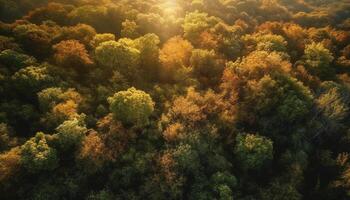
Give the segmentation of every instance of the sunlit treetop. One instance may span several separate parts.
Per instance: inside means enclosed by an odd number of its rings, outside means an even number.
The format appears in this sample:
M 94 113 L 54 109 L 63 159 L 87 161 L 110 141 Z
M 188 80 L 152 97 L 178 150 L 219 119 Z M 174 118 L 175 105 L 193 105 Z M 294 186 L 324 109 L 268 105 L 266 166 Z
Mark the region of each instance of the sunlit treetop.
M 110 105 L 110 109 L 116 119 L 122 122 L 127 125 L 133 124 L 136 125 L 145 125 L 149 123 L 149 117 L 154 110 L 154 103 L 152 99 L 149 94 L 145 93 L 144 91 L 138 90 L 132 87 L 125 91 L 121 91 L 116 93 L 111 97 L 107 98 Z

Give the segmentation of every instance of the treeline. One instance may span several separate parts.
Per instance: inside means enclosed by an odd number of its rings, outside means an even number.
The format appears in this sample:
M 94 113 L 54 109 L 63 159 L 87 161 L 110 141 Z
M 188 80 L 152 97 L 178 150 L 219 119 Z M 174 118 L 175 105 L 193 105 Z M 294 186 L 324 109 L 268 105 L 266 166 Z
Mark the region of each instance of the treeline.
M 305 199 L 344 200 L 350 197 L 350 3 L 346 0 L 93 0 L 0 0 L 0 199 L 31 199 L 35 200 L 76 199 L 98 200 L 131 199 L 181 199 L 298 200 Z

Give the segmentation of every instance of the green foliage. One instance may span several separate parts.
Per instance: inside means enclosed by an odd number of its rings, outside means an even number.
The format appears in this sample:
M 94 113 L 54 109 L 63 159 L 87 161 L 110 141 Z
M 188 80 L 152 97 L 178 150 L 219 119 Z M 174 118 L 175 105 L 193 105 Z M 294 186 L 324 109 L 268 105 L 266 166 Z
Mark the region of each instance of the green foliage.
M 193 72 L 194 75 L 204 87 L 215 87 L 218 83 L 221 78 L 222 73 L 224 65 L 217 57 L 217 56 L 213 50 L 209 51 L 200 49 L 196 49 L 192 51 L 192 55 L 190 61 L 190 62 Z
M 0 52 L 6 50 L 20 50 L 20 49 L 19 45 L 15 42 L 14 38 L 10 37 L 2 36 L 0 34 Z
M 211 180 L 213 183 L 213 189 L 217 195 L 218 197 L 218 199 L 227 200 L 232 200 L 233 198 L 233 193 L 232 188 L 235 188 L 237 185 L 237 178 L 228 172 L 218 172 L 213 175 L 212 174 Z
M 316 104 L 318 113 L 315 114 L 316 120 L 322 122 L 321 127 L 319 131 L 331 132 L 335 132 L 341 127 L 341 123 L 346 119 L 349 113 L 349 105 L 350 97 L 349 90 L 338 84 L 330 81 L 322 82 L 320 89 L 320 95 L 316 100 Z
M 179 145 L 175 150 L 173 154 L 174 158 L 175 159 L 177 163 L 177 167 L 181 170 L 183 170 L 188 173 L 195 171 L 200 168 L 200 159 L 197 151 L 191 147 L 191 145 L 186 144 L 184 145 Z
M 61 100 L 60 96 L 61 96 L 63 92 L 61 88 L 48 88 L 43 90 L 38 93 L 38 99 L 40 106 L 42 110 L 47 112 L 48 111 L 57 103 Z
M 144 73 L 145 72 L 144 76 L 147 76 L 146 80 L 154 80 L 157 76 L 159 68 L 158 69 L 159 61 L 159 46 L 160 40 L 158 36 L 154 34 L 147 34 L 143 36 L 136 39 L 134 43 L 135 43 L 135 47 L 140 51 L 140 59 L 141 69 Z
M 96 34 L 91 42 L 91 46 L 95 48 L 99 46 L 102 43 L 108 41 L 115 41 L 115 35 L 109 33 L 105 33 L 103 34 Z
M 50 75 L 48 71 L 48 67 L 44 65 L 40 65 L 42 66 L 29 66 L 21 69 L 14 74 L 11 78 L 14 84 L 13 86 L 15 90 L 21 92 L 24 97 L 22 98 L 31 98 L 31 97 L 42 89 L 49 86 L 55 82 L 54 78 Z
M 121 91 L 116 93 L 111 97 L 107 98 L 110 105 L 110 110 L 113 114 L 116 119 L 126 124 L 144 125 L 149 123 L 148 119 L 154 110 L 154 103 L 150 95 L 140 90 L 138 90 L 132 87 L 125 91 Z
M 293 185 L 289 184 L 283 184 L 276 182 L 274 182 L 266 189 L 261 192 L 261 199 L 264 200 L 298 200 L 302 199 L 302 196 Z
M 247 119 L 249 123 L 255 123 L 256 121 L 261 124 L 262 127 L 266 127 L 271 123 L 294 123 L 301 119 L 308 114 L 312 105 L 313 96 L 309 88 L 299 81 L 290 75 L 291 67 L 289 62 L 282 59 L 280 54 L 274 52 L 269 54 L 267 51 L 254 51 L 241 61 L 237 61 L 234 63 L 229 63 L 229 70 L 232 70 L 232 73 L 241 78 L 242 83 L 244 86 L 240 95 L 242 99 L 242 103 L 240 107 L 240 116 Z M 263 120 L 266 116 L 272 121 L 268 122 Z
M 68 150 L 79 145 L 85 135 L 86 131 L 87 133 L 87 128 L 85 127 L 84 120 L 84 116 L 80 116 L 80 118 L 75 118 L 64 122 L 59 126 L 57 128 L 57 135 L 58 142 L 60 146 L 63 150 Z
M 335 85 L 335 88 L 334 86 L 326 89 L 326 91 L 322 94 L 320 96 L 317 100 L 317 103 L 319 107 L 323 112 L 323 113 L 328 119 L 336 121 L 340 121 L 346 117 L 348 113 L 349 108 L 348 105 L 350 98 L 349 100 L 349 95 L 348 91 L 344 91 L 344 88 L 339 87 L 339 85 Z M 327 85 L 327 83 L 323 83 L 323 85 Z
M 131 21 L 127 20 L 122 23 L 121 37 L 125 37 L 133 39 L 137 38 L 139 35 L 138 31 L 137 33 L 138 25 L 133 21 Z
M 13 72 L 15 72 L 20 69 L 28 66 L 36 64 L 36 59 L 33 57 L 18 52 L 10 49 L 8 49 L 0 52 L 0 63 L 5 66 L 10 70 Z
M 101 65 L 118 70 L 120 72 L 123 74 L 133 75 L 134 72 L 138 70 L 140 61 L 140 51 L 135 48 L 131 45 L 129 45 L 124 42 L 117 41 L 107 41 L 102 43 L 95 49 L 95 53 L 96 59 Z
M 0 123 L 0 151 L 2 151 L 7 148 L 10 143 L 9 131 L 7 125 L 4 123 Z
M 204 31 L 210 28 L 214 24 L 216 20 L 212 17 L 209 17 L 207 13 L 204 13 L 197 11 L 186 14 L 183 25 L 184 33 L 184 37 L 193 43 L 196 44 L 200 34 Z
M 110 192 L 109 192 L 105 190 L 101 190 L 103 191 L 99 191 L 98 193 L 89 195 L 87 198 L 87 200 L 110 200 L 114 199 L 113 193 L 112 195 Z
M 58 160 L 57 153 L 55 149 L 49 146 L 45 133 L 39 132 L 32 138 L 25 143 L 21 148 L 21 161 L 23 164 L 29 171 L 34 172 L 38 172 L 44 170 L 51 170 L 55 169 L 58 165 Z
M 313 43 L 311 44 L 306 46 L 304 54 L 304 59 L 306 64 L 311 72 L 321 77 L 322 78 L 332 77 L 334 73 L 334 69 L 332 68 L 331 63 L 332 62 L 334 58 L 329 50 L 324 47 L 321 43 Z
M 47 56 L 50 52 L 50 44 L 52 39 L 52 35 L 44 29 L 41 27 L 34 24 L 22 24 L 16 26 L 13 31 L 16 39 L 18 39 L 22 43 L 24 48 L 29 52 L 31 52 L 40 58 Z
M 96 27 L 100 28 L 99 24 L 99 20 L 103 20 L 107 19 L 105 18 L 107 14 L 107 8 L 103 6 L 98 6 L 86 5 L 84 6 L 78 7 L 71 12 L 69 13 L 69 17 L 72 18 L 73 21 L 83 23 Z
M 84 24 L 78 24 L 74 26 L 63 27 L 59 29 L 60 31 L 56 37 L 55 36 L 55 41 L 72 40 L 76 40 L 88 47 L 96 34 L 96 29 L 95 31 L 94 27 Z
M 273 52 L 272 51 L 282 52 L 286 52 L 287 50 L 287 43 L 283 37 L 279 35 L 269 34 L 257 34 L 255 35 L 248 35 L 244 37 L 244 41 L 245 39 L 248 43 L 248 45 L 250 41 L 255 45 L 257 50 Z
M 244 135 L 240 133 L 236 138 L 237 143 L 234 149 L 234 153 L 242 168 L 246 170 L 253 169 L 259 169 L 264 166 L 267 162 L 273 160 L 273 142 L 269 139 L 263 136 L 256 135 L 252 134 L 248 134 Z

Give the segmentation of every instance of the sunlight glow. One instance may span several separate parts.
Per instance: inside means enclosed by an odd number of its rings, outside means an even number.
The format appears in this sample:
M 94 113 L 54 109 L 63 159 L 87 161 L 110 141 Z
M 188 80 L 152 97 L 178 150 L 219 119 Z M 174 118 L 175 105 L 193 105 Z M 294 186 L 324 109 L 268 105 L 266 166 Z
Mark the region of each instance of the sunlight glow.
M 176 12 L 179 6 L 176 0 L 165 0 L 163 5 L 162 6 L 164 9 L 164 14 L 169 15 L 176 15 Z

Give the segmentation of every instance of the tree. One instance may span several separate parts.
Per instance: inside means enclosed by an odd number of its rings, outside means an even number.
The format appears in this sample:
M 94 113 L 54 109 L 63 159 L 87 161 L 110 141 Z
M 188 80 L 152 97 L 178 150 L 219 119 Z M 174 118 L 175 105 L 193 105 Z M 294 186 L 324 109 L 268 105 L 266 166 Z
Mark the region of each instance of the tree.
M 140 34 L 138 32 L 138 28 L 139 28 L 137 24 L 133 21 L 131 21 L 127 19 L 128 20 L 125 20 L 122 24 L 121 36 L 124 37 L 134 39 L 138 37 L 139 37 Z
M 57 64 L 67 68 L 73 68 L 77 70 L 78 71 L 84 71 L 84 69 L 87 66 L 92 64 L 92 60 L 90 58 L 88 53 L 83 44 L 76 40 L 65 40 L 67 41 L 62 41 L 59 43 L 53 46 L 55 53 L 54 57 Z
M 90 132 L 88 136 L 86 136 L 82 142 L 82 145 L 80 149 L 77 158 L 81 161 L 83 169 L 87 169 L 88 172 L 94 172 L 103 168 L 104 163 L 110 159 L 105 145 L 103 141 L 99 135 L 95 132 Z
M 158 36 L 162 36 L 163 35 L 162 30 L 164 30 L 164 28 L 162 27 L 166 26 L 164 19 L 164 18 L 157 13 L 153 13 L 152 12 L 148 13 L 141 13 L 137 14 L 136 21 L 136 23 L 139 33 L 142 35 L 149 33 L 154 33 L 158 35 Z
M 6 184 L 7 181 L 18 173 L 19 170 L 21 166 L 21 152 L 20 148 L 16 147 L 15 147 L 6 152 L 2 152 L 0 155 L 0 184 L 2 185 Z
M 350 101 L 349 93 L 347 89 L 346 89 L 342 86 L 338 84 L 330 82 L 325 82 L 320 86 L 324 88 L 324 90 L 321 94 L 317 100 L 318 105 L 323 111 L 326 116 L 331 120 L 340 121 L 346 117 L 349 109 L 348 104 Z
M 57 153 L 55 149 L 49 146 L 48 142 L 44 133 L 40 132 L 38 132 L 35 136 L 26 142 L 21 148 L 21 161 L 26 168 L 30 171 L 33 172 L 37 172 L 43 170 L 51 170 L 55 169 L 58 165 L 58 160 Z
M 97 193 L 95 193 L 89 194 L 87 198 L 85 199 L 88 200 L 111 200 L 115 198 L 113 194 L 114 193 L 109 192 L 111 191 L 106 190 L 102 190 Z
M 9 49 L 17 51 L 20 50 L 20 45 L 15 42 L 14 38 L 10 37 L 2 36 L 0 36 L 0 52 L 4 50 L 8 50 Z
M 92 47 L 96 48 L 97 47 L 102 43 L 108 41 L 115 41 L 115 39 L 116 39 L 114 34 L 108 33 L 104 33 L 102 34 L 96 34 L 90 43 Z
M 218 197 L 218 199 L 225 199 L 230 200 L 228 199 L 233 199 L 233 193 L 232 188 L 235 188 L 237 185 L 237 181 L 236 177 L 231 174 L 230 172 L 226 171 L 222 172 L 218 172 L 212 175 L 211 180 L 212 183 L 214 187 L 213 188 L 214 191 Z
M 66 5 L 59 3 L 52 2 L 47 5 L 48 6 L 42 6 L 44 7 L 37 8 L 29 12 L 25 17 L 25 19 L 33 23 L 38 24 L 42 23 L 44 21 L 50 20 L 55 22 L 61 25 L 65 25 L 68 24 L 69 20 L 68 15 L 74 8 L 74 6 L 70 5 Z
M 85 47 L 89 47 L 90 43 L 93 39 L 96 34 L 96 30 L 93 27 L 86 24 L 78 24 L 74 26 L 61 27 L 60 30 L 59 34 L 55 37 L 55 41 L 60 42 L 64 40 L 76 40 L 85 45 Z
M 258 50 L 271 52 L 273 51 L 282 52 L 286 52 L 287 50 L 287 43 L 283 37 L 279 35 L 269 34 L 256 34 L 252 35 L 248 35 L 244 36 L 244 38 L 245 42 L 249 44 L 251 41 L 256 48 Z
M 29 66 L 21 69 L 14 74 L 11 78 L 13 81 L 14 85 L 14 89 L 19 92 L 23 95 L 23 98 L 32 98 L 34 94 L 38 92 L 42 89 L 49 86 L 54 83 L 54 78 L 50 75 L 48 71 L 48 67 L 44 65 L 40 65 L 42 66 Z
M 255 134 L 239 134 L 236 139 L 236 145 L 234 149 L 234 153 L 242 168 L 246 170 L 253 169 L 260 169 L 265 164 L 273 158 L 273 142 L 269 139 L 263 136 Z
M 197 49 L 192 51 L 192 55 L 190 61 L 194 77 L 197 78 L 204 88 L 210 87 L 215 88 L 215 87 L 219 82 L 221 78 L 224 66 L 224 62 L 220 59 L 218 57 L 213 50 L 210 51 L 206 50 Z
M 291 76 L 291 64 L 286 60 L 282 59 L 281 55 L 275 52 L 270 53 L 263 51 L 254 51 L 246 57 L 233 63 L 228 63 L 228 67 L 224 75 L 224 85 L 221 87 L 226 87 L 226 81 L 228 88 L 222 88 L 229 91 L 239 91 L 238 98 L 243 101 L 239 103 L 239 111 L 240 119 L 251 125 L 259 122 L 262 128 L 271 134 L 270 125 L 274 127 L 278 124 L 292 124 L 299 121 L 304 118 L 309 111 L 312 105 L 313 96 L 309 88 L 305 86 L 299 81 Z
M 100 32 L 108 32 L 109 27 L 105 25 L 107 24 L 109 20 L 107 17 L 107 13 L 108 11 L 106 7 L 104 6 L 82 5 L 84 6 L 77 7 L 69 13 L 68 17 L 69 16 L 73 22 L 78 23 L 82 23 L 87 24 L 94 27 L 95 28 Z
M 13 147 L 17 145 L 17 143 L 18 139 L 15 137 L 13 135 L 12 129 L 8 125 L 4 123 L 0 123 L 0 152 L 6 150 L 7 150 L 11 147 Z
M 307 45 L 304 52 L 304 60 L 307 67 L 310 72 L 319 76 L 324 79 L 325 78 L 330 77 L 334 74 L 334 70 L 330 65 L 334 58 L 328 49 L 325 48 L 322 43 L 313 43 L 308 45 Z
M 131 78 L 138 69 L 140 61 L 140 51 L 133 47 L 123 42 L 108 41 L 100 44 L 95 50 L 95 56 L 97 61 L 103 66 L 109 67 L 109 68 L 118 70 L 121 73 Z
M 35 58 L 19 52 L 9 49 L 8 49 L 0 52 L 0 64 L 5 66 L 13 73 L 25 67 L 36 64 L 36 60 Z
M 15 2 L 7 0 L 4 0 L 0 1 L 0 10 L 1 12 L 0 17 L 1 21 L 8 22 L 10 22 L 14 20 L 14 19 L 18 19 L 21 15 L 21 11 L 19 5 Z
M 41 124 L 45 127 L 47 131 L 51 131 L 61 124 L 66 120 L 73 119 L 79 116 L 78 111 L 78 105 L 82 102 L 82 98 L 80 94 L 76 90 L 71 88 L 64 91 L 62 88 L 52 88 L 47 88 L 41 91 L 37 94 L 38 96 L 39 107 L 43 114 L 40 119 Z
M 184 37 L 190 41 L 194 44 L 197 44 L 198 38 L 199 38 L 201 33 L 205 31 L 213 25 L 215 24 L 216 20 L 212 17 L 208 17 L 208 13 L 202 13 L 198 11 L 188 13 L 185 17 L 183 25 L 184 33 Z
M 34 24 L 21 24 L 16 26 L 13 30 L 15 36 L 21 43 L 26 51 L 30 52 L 39 58 L 44 58 L 49 55 L 51 51 L 50 50 L 51 46 L 52 36 L 51 34 L 41 27 Z
M 188 88 L 186 95 L 176 97 L 172 102 L 167 112 L 163 114 L 160 123 L 163 129 L 163 137 L 169 142 L 181 141 L 185 139 L 190 135 L 199 132 L 203 132 L 216 138 L 219 129 L 223 129 L 227 131 L 228 129 L 232 128 L 232 124 L 236 123 L 236 118 L 237 108 L 235 100 L 231 99 L 229 100 L 225 98 L 225 96 L 216 93 L 210 90 L 202 94 L 193 88 Z
M 274 182 L 266 189 L 261 191 L 260 194 L 262 200 L 298 200 L 302 199 L 302 196 L 298 191 L 292 184 L 276 182 Z
M 40 107 L 41 110 L 45 112 L 49 111 L 55 105 L 61 100 L 60 96 L 63 92 L 61 88 L 46 88 L 38 93 L 38 100 Z
M 154 110 L 154 103 L 150 95 L 142 91 L 136 89 L 132 87 L 125 91 L 121 91 L 116 93 L 111 97 L 107 98 L 110 105 L 110 109 L 116 119 L 119 120 L 125 124 L 144 125 L 149 123 L 148 118 Z
M 140 69 L 144 72 L 145 72 L 144 76 L 148 76 L 148 79 L 145 80 L 154 80 L 155 77 L 157 77 L 159 61 L 159 46 L 160 41 L 158 36 L 154 34 L 147 34 L 141 37 L 140 37 L 135 40 L 135 46 L 140 52 L 140 63 L 142 68 Z
M 59 126 L 57 128 L 57 133 L 56 135 L 58 139 L 58 142 L 60 146 L 63 150 L 68 150 L 75 147 L 79 144 L 80 144 L 85 135 L 86 131 L 87 133 L 87 129 L 85 126 L 84 119 L 85 117 L 86 116 L 82 115 L 78 118 L 76 118 L 65 121 Z
M 342 153 L 338 155 L 337 160 L 337 164 L 340 170 L 339 170 L 340 172 L 337 178 L 333 183 L 336 188 L 342 188 L 344 193 L 345 193 L 345 196 L 348 197 L 350 196 L 350 171 L 349 154 L 347 153 Z
M 336 132 L 340 128 L 342 123 L 344 119 L 346 119 L 349 113 L 349 109 L 350 95 L 349 91 L 341 85 L 331 81 L 326 81 L 321 84 L 320 89 L 320 94 L 316 100 L 316 105 L 317 111 L 314 115 L 315 121 L 320 122 L 321 128 L 317 131 L 322 132 Z
M 192 53 L 193 47 L 189 41 L 185 40 L 179 36 L 175 36 L 167 41 L 163 46 L 160 52 L 159 58 L 162 65 L 162 67 L 160 71 L 161 80 L 174 81 L 174 78 L 176 81 L 176 72 L 178 72 L 182 69 L 186 67 L 189 67 L 190 63 L 190 58 Z
M 241 55 L 242 54 L 242 50 L 243 44 L 241 37 L 242 38 L 243 31 L 241 26 L 236 25 L 230 26 L 224 23 L 220 22 L 214 26 L 213 33 L 211 34 L 214 34 L 214 38 L 217 44 L 217 49 L 222 53 L 228 57 L 226 58 L 234 59 Z
M 9 137 L 9 133 L 7 125 L 4 123 L 0 123 L 0 152 L 7 148 L 9 144 L 10 139 Z

